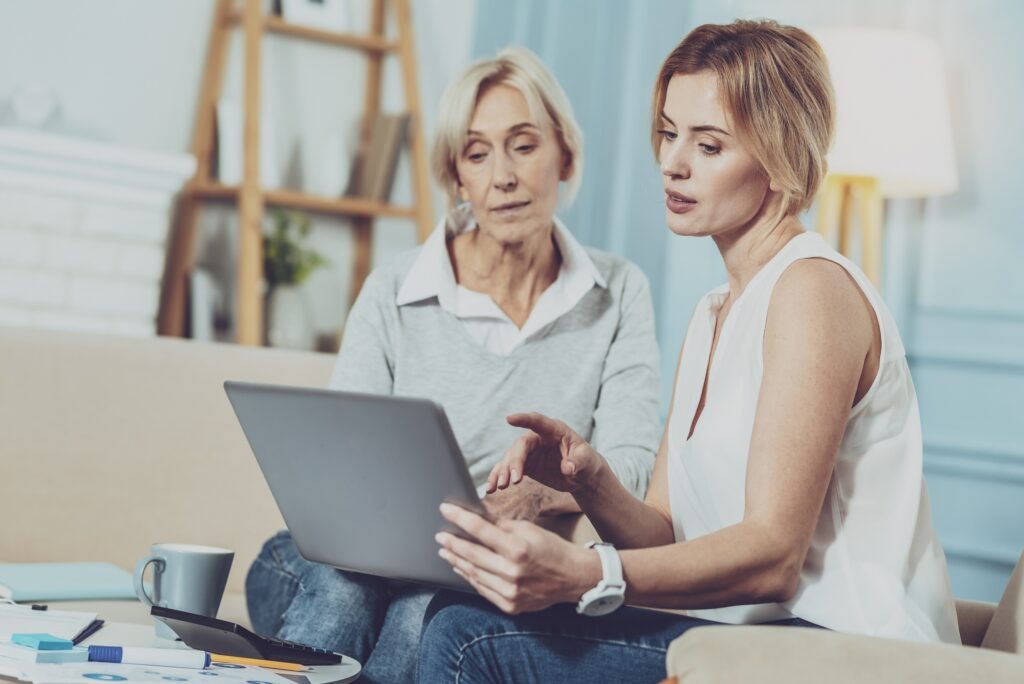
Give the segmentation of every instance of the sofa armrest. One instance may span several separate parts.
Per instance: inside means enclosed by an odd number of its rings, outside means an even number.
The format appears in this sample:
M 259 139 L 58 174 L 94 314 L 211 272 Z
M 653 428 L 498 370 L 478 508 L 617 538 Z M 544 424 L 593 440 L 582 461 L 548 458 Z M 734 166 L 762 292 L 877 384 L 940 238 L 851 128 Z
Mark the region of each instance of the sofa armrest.
M 971 681 L 992 683 L 1024 681 L 1024 657 L 977 648 L 943 644 L 932 644 L 850 635 L 808 628 L 768 626 L 716 626 L 690 630 L 670 645 L 666 660 L 668 674 L 684 684 L 703 684 L 750 681 L 795 684 L 850 684 L 868 682 L 872 684 L 935 684 Z

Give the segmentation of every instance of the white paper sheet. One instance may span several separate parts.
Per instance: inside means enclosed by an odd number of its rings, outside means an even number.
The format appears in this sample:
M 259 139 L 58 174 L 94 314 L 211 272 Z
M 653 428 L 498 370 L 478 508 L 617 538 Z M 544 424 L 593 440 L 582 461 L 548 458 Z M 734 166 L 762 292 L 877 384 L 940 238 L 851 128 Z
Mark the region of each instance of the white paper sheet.
M 0 641 L 10 641 L 13 633 L 45 633 L 58 637 L 71 640 L 92 623 L 96 618 L 96 614 L 76 611 L 64 611 L 51 609 L 42 611 L 33 609 L 29 606 L 0 602 Z
M 201 670 L 186 668 L 148 666 L 90 662 L 67 664 L 20 664 L 20 679 L 38 684 L 101 684 L 105 683 L 124 684 L 233 684 L 294 684 L 289 680 L 263 668 L 223 663 L 213 663 L 210 668 Z M 5 666 L 0 662 L 0 671 Z

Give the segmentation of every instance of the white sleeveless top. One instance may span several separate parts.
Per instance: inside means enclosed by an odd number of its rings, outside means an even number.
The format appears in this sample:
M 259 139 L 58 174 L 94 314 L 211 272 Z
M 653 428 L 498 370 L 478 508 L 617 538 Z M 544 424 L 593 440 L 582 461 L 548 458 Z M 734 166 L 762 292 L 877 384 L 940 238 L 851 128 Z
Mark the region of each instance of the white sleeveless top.
M 771 294 L 780 276 L 795 260 L 823 257 L 842 266 L 855 279 L 873 308 L 881 330 L 881 358 L 877 377 L 865 396 L 851 409 L 826 497 L 794 597 L 789 602 L 688 611 L 693 616 L 726 623 L 757 623 L 797 617 L 837 631 L 915 640 L 961 643 L 944 553 L 934 531 L 922 471 L 923 447 L 917 400 L 897 327 L 876 289 L 858 267 L 832 249 L 818 234 L 809 232 L 793 238 L 750 281 L 725 320 L 708 378 L 706 403 L 691 440 L 686 440 L 701 394 L 718 312 L 728 293 L 728 285 L 714 289 L 699 302 L 688 330 L 678 375 L 668 440 L 669 493 L 676 540 L 694 539 L 740 522 L 744 513 L 745 482 L 749 450 L 763 368 L 763 339 Z

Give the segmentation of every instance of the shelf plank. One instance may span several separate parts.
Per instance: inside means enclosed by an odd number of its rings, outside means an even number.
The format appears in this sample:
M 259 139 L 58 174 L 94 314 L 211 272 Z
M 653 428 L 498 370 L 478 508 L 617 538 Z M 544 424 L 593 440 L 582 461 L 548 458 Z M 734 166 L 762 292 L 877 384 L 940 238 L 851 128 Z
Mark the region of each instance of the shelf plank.
M 390 217 L 408 219 L 413 219 L 418 215 L 414 209 L 407 207 L 401 207 L 357 197 L 324 197 L 286 189 L 264 189 L 263 199 L 267 205 L 284 208 L 303 209 L 311 212 L 343 216 L 370 217 Z M 194 195 L 205 199 L 230 201 L 237 199 L 239 191 L 238 186 L 230 186 L 217 183 L 206 183 L 193 186 L 190 190 Z
M 279 16 L 273 15 L 267 15 L 263 21 L 265 31 L 273 33 L 288 35 L 315 42 L 324 43 L 381 54 L 398 51 L 398 43 L 381 36 L 364 35 L 338 32 L 291 23 Z M 240 14 L 237 10 L 230 13 L 227 18 L 228 23 L 235 24 L 240 21 Z

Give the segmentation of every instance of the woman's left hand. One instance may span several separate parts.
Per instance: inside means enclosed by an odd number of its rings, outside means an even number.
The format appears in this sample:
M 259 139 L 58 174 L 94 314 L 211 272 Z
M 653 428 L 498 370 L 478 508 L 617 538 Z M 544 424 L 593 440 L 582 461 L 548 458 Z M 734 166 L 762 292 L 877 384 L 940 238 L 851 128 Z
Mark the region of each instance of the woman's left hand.
M 515 614 L 540 610 L 561 602 L 576 602 L 584 592 L 597 584 L 601 577 L 600 559 L 594 551 L 577 546 L 530 522 L 514 520 L 502 520 L 494 524 L 472 512 L 452 504 L 441 504 L 443 518 L 470 534 L 476 541 L 467 540 L 447 532 L 439 532 L 435 538 L 441 546 L 439 554 L 484 597 L 506 613 Z

